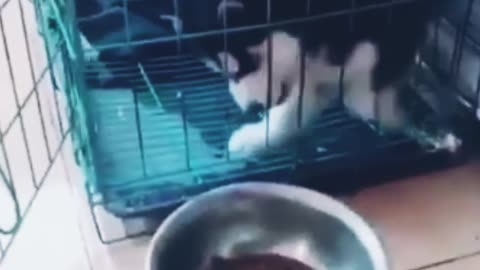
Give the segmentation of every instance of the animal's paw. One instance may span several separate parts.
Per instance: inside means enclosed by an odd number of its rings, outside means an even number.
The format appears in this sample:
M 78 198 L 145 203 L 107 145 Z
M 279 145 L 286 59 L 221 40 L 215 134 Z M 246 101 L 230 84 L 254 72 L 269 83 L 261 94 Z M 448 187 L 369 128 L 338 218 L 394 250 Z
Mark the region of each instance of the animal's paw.
M 252 158 L 266 151 L 266 141 L 265 130 L 262 129 L 255 125 L 247 125 L 235 131 L 230 138 L 228 145 L 228 149 L 232 158 Z
M 462 140 L 457 137 L 453 134 L 452 133 L 448 133 L 434 141 L 433 145 L 434 145 L 436 149 L 443 149 L 447 150 L 452 153 L 455 153 L 462 145 Z
M 452 153 L 456 153 L 459 150 L 463 143 L 462 140 L 450 132 L 440 133 L 433 136 L 423 131 L 415 131 L 412 133 L 410 133 L 425 149 L 430 151 L 435 152 L 439 150 L 446 150 Z

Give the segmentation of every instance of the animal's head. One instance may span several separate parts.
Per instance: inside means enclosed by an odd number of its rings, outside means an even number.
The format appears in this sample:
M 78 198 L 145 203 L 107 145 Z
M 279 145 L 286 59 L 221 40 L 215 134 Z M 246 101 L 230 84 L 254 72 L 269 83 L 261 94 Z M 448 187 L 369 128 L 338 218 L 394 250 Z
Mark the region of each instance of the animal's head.
M 220 52 L 217 56 L 217 62 L 221 71 L 228 76 L 230 89 L 233 97 L 242 110 L 246 110 L 251 106 L 255 104 L 260 104 L 267 108 L 269 92 L 270 92 L 270 101 L 272 106 L 281 102 L 289 93 L 292 86 L 296 81 L 300 72 L 300 49 L 298 40 L 284 32 L 275 32 L 266 37 L 261 43 L 247 47 L 240 51 L 226 52 Z
M 248 110 L 252 105 L 259 104 L 266 108 L 269 91 L 271 95 L 270 105 L 274 105 L 280 102 L 289 92 L 300 72 L 300 45 L 298 39 L 282 31 L 277 31 L 273 29 L 262 28 L 250 29 L 246 31 L 235 31 L 220 35 L 213 43 L 208 54 L 210 59 L 209 66 L 215 70 L 225 75 L 229 80 L 230 90 L 234 99 L 243 111 Z M 221 0 L 218 9 L 218 19 L 223 23 L 227 22 L 228 31 L 237 27 L 256 26 L 266 23 L 266 7 L 267 1 L 257 0 Z

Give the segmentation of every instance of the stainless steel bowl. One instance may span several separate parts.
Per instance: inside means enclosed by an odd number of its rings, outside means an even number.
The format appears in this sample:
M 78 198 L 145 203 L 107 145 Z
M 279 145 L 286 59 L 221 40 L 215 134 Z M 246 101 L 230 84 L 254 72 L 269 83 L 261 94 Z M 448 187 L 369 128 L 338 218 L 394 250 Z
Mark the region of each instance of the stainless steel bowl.
M 343 270 L 387 270 L 388 266 L 386 256 L 381 244 L 375 233 L 361 217 L 337 200 L 310 190 L 293 186 L 269 183 L 248 183 L 226 186 L 203 194 L 190 201 L 172 213 L 160 227 L 153 238 L 146 259 L 146 270 L 196 270 L 212 256 L 234 257 L 243 254 L 274 253 L 299 260 L 316 269 Z

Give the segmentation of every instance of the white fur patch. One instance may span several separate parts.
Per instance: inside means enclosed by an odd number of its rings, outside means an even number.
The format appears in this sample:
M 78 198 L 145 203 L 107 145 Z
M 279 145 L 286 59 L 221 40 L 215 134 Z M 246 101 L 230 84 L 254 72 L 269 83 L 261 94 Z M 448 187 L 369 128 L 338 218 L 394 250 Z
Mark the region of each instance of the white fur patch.
M 229 54 L 225 52 L 221 52 L 219 53 L 218 54 L 218 58 L 223 71 L 228 74 L 235 73 L 237 73 L 239 70 L 239 65 L 238 61 L 234 57 Z
M 234 132 L 230 138 L 228 146 L 229 151 L 238 157 L 248 158 L 255 155 L 262 154 L 270 147 L 275 148 L 281 147 L 289 138 L 291 134 L 295 134 L 298 132 L 295 126 L 286 126 L 286 124 L 293 124 L 293 120 L 286 120 L 295 116 L 295 112 L 290 110 L 296 107 L 280 105 L 281 106 L 276 106 L 269 110 L 269 116 L 263 118 L 260 122 L 251 124 L 246 124 Z M 267 122 L 268 124 L 268 142 L 267 139 Z
M 365 120 L 371 120 L 375 118 L 375 103 L 376 98 L 372 84 L 372 73 L 378 58 L 376 49 L 373 44 L 365 42 L 356 46 L 351 55 L 350 58 L 345 67 L 344 86 L 345 84 L 344 101 L 345 105 L 352 113 Z
M 340 67 L 331 65 L 327 59 L 328 52 L 326 48 L 322 48 L 314 55 L 306 55 L 305 64 L 304 85 L 302 103 L 302 123 L 297 123 L 300 105 L 301 61 L 301 51 L 298 39 L 280 31 L 272 34 L 272 78 L 271 87 L 272 101 L 276 101 L 282 94 L 282 84 L 288 85 L 288 97 L 283 103 L 272 107 L 269 111 L 269 132 L 267 145 L 267 117 L 258 123 L 245 125 L 233 133 L 229 142 L 229 151 L 247 157 L 265 152 L 268 146 L 278 148 L 293 139 L 304 129 L 310 126 L 339 93 Z M 373 44 L 367 43 L 361 43 L 355 48 L 346 66 L 344 81 L 347 107 L 358 116 L 365 119 L 373 119 L 375 115 L 375 96 L 372 90 L 371 73 L 377 61 L 377 53 Z M 258 55 L 260 60 L 260 65 L 258 70 L 247 76 L 237 83 L 230 83 L 230 90 L 234 99 L 242 110 L 246 110 L 251 102 L 257 102 L 266 106 L 268 92 L 268 65 L 267 56 L 268 44 L 266 40 L 262 45 L 250 48 L 250 52 Z
M 461 147 L 462 143 L 462 141 L 452 133 L 448 133 L 442 138 L 434 143 L 434 147 L 437 149 L 443 149 L 447 150 L 452 153 L 455 153 Z

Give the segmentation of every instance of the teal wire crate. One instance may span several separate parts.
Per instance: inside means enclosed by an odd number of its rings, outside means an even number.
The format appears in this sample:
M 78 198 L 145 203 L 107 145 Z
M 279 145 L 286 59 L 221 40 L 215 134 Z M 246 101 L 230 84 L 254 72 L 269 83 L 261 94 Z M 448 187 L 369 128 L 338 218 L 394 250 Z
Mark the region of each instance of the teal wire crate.
M 242 115 L 228 92 L 228 82 L 224 77 L 214 73 L 188 52 L 183 51 L 185 42 L 195 38 L 224 33 L 202 33 L 179 35 L 167 29 L 155 27 L 146 19 L 129 12 L 138 6 L 135 1 L 115 2 L 113 6 L 100 6 L 97 1 L 85 1 L 91 5 L 85 5 L 79 1 L 56 2 L 52 0 L 45 3 L 43 18 L 49 25 L 48 36 L 59 36 L 65 40 L 62 52 L 65 72 L 66 94 L 71 105 L 73 137 L 77 160 L 86 177 L 86 189 L 96 223 L 95 208 L 100 206 L 116 216 L 124 218 L 141 215 L 176 206 L 193 196 L 217 186 L 243 181 L 269 181 L 294 183 L 333 193 L 350 191 L 407 173 L 450 164 L 452 157 L 446 149 L 435 147 L 435 141 L 429 141 L 427 149 L 405 134 L 381 134 L 372 124 L 363 122 L 348 115 L 339 102 L 326 111 L 313 130 L 315 135 L 301 143 L 256 160 L 246 160 L 230 155 L 225 146 L 231 133 L 242 123 L 258 120 L 258 114 Z M 435 87 L 439 85 L 436 75 L 444 71 L 439 66 L 432 67 L 427 56 L 416 68 L 415 80 L 406 87 Z M 469 138 L 475 137 L 475 122 L 469 109 L 459 105 L 462 126 L 454 130 L 463 141 L 464 149 L 471 150 Z M 145 59 L 130 55 L 139 47 L 150 55 Z M 102 241 L 109 242 L 117 240 L 105 240 L 97 223 Z M 427 107 L 418 96 L 421 109 Z M 465 100 L 475 108 L 468 96 Z M 461 45 L 451 51 L 463 50 Z M 372 179 L 358 182 L 361 174 L 363 179 Z M 458 39 L 463 40 L 464 35 L 458 35 Z

